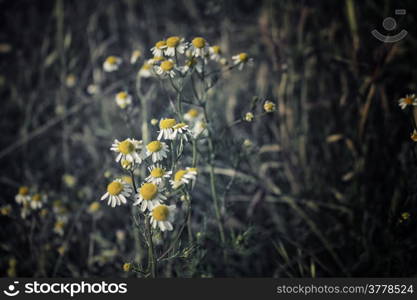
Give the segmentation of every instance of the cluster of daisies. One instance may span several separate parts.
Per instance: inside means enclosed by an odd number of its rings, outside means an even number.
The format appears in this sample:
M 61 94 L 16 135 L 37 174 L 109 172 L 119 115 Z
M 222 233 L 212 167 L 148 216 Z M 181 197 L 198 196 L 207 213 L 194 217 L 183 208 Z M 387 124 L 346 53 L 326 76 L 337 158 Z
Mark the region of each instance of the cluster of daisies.
M 194 71 L 201 73 L 206 64 L 211 61 L 225 65 L 229 64 L 228 60 L 223 56 L 220 46 L 216 45 L 211 45 L 202 37 L 196 37 L 189 42 L 183 38 L 178 36 L 171 36 L 164 40 L 159 41 L 150 49 L 153 57 L 145 61 L 139 71 L 138 75 L 145 78 L 152 77 L 160 77 L 164 78 L 168 77 L 183 76 Z M 115 56 L 110 56 L 103 62 L 103 69 L 107 72 L 112 72 L 118 70 L 122 63 L 122 58 Z M 232 56 L 232 64 L 240 70 L 246 65 L 252 62 L 252 58 L 246 53 L 240 53 Z M 131 64 L 135 64 L 141 56 L 141 51 L 135 50 L 132 54 L 130 61 Z
M 399 105 L 402 110 L 403 110 L 415 107 L 417 106 L 417 98 L 415 94 L 409 94 L 399 100 Z M 414 123 L 417 121 L 413 121 L 413 125 L 412 123 L 414 129 L 410 137 L 414 142 L 417 142 L 417 133 L 416 126 L 417 124 Z M 414 116 L 413 119 L 414 120 Z
M 168 141 L 171 141 L 170 146 L 174 145 L 174 141 L 183 141 L 187 142 L 193 135 L 189 128 L 189 124 L 178 122 L 172 118 L 164 118 L 159 121 L 159 130 L 157 139 L 145 144 L 141 141 L 130 138 L 120 141 L 116 139 L 113 143 L 110 150 L 116 153 L 115 161 L 120 164 L 122 168 L 132 171 L 144 164 L 146 165 L 148 174 L 141 186 L 136 191 L 133 180 L 130 182 L 121 178 L 117 178 L 108 184 L 106 193 L 101 198 L 101 200 L 107 200 L 108 205 L 115 207 L 119 205 L 126 204 L 129 198 L 135 193 L 133 205 L 139 206 L 141 211 L 149 214 L 153 228 L 158 228 L 162 231 L 169 231 L 173 229 L 172 224 L 176 208 L 176 205 L 165 205 L 169 197 L 166 196 L 170 189 L 175 190 L 189 184 L 196 179 L 197 173 L 197 169 L 188 167 L 183 169 L 176 169 L 175 171 L 167 167 L 167 163 L 168 157 L 171 150 Z M 194 119 L 198 119 L 198 115 L 194 114 Z
M 18 192 L 15 197 L 15 200 L 17 204 L 21 205 L 21 216 L 24 220 L 32 211 L 40 210 L 43 206 L 46 201 L 47 197 L 45 194 L 37 192 L 31 192 L 28 186 L 21 186 L 18 191 Z

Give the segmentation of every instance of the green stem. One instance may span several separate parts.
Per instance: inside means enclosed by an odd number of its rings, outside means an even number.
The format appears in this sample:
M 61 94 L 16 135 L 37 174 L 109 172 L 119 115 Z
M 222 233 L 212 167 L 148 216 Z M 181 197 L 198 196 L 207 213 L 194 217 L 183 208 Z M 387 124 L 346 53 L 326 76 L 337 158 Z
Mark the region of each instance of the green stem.
M 148 267 L 150 271 L 152 278 L 156 278 L 157 276 L 157 260 L 155 255 L 153 242 L 152 238 L 152 234 L 150 221 L 150 217 L 146 215 L 145 220 L 145 227 L 147 232 L 148 242 Z
M 210 187 L 214 206 L 220 237 L 222 245 L 226 244 L 225 243 L 225 235 L 223 226 L 222 221 L 220 208 L 219 204 L 219 200 L 216 187 L 216 179 L 214 169 L 214 156 L 215 156 L 213 143 L 212 134 L 210 129 L 208 125 L 207 126 L 208 135 L 209 157 L 209 163 L 210 183 Z M 206 105 L 203 105 L 204 116 L 207 125 L 208 123 L 208 115 Z

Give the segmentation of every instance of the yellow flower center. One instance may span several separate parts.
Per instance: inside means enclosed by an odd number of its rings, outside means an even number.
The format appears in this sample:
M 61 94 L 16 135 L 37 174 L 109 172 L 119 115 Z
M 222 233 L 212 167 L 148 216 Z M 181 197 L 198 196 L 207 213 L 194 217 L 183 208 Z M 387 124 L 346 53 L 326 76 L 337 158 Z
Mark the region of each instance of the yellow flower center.
M 205 47 L 206 43 L 205 39 L 201 37 L 197 37 L 192 40 L 192 43 L 195 48 L 200 48 L 200 49 Z
M 113 181 L 107 186 L 107 190 L 109 194 L 114 196 L 118 195 L 122 192 L 123 188 L 123 184 L 122 183 L 117 181 Z
M 174 63 L 172 61 L 166 60 L 162 62 L 160 66 L 162 70 L 168 72 L 166 71 L 171 71 L 173 68 L 174 67 Z
M 198 169 L 196 168 L 188 168 L 188 172 L 193 172 L 197 173 L 198 171 Z
M 247 53 L 240 53 L 239 55 L 239 59 L 241 62 L 245 62 L 248 61 L 249 57 Z
M 410 213 L 406 212 L 405 212 L 401 214 L 401 217 L 405 220 L 409 219 L 410 217 Z
M 187 171 L 185 170 L 180 170 L 176 172 L 174 176 L 174 181 L 178 182 L 181 181 L 181 180 L 186 173 L 187 175 Z
M 161 49 L 166 46 L 166 42 L 164 41 L 158 41 L 155 45 L 155 46 L 157 49 Z
M 128 94 L 125 92 L 120 92 L 117 94 L 117 98 L 122 99 L 124 100 L 128 98 Z
M 40 202 L 41 200 L 41 196 L 38 192 L 36 195 L 35 193 L 32 197 L 32 201 L 36 202 Z
M 188 125 L 185 123 L 179 123 L 177 124 L 172 128 L 177 129 L 183 128 Z
M 216 54 L 220 54 L 221 51 L 219 46 L 215 45 L 216 46 L 212 46 L 212 51 Z
M 123 265 L 123 269 L 125 272 L 129 272 L 130 271 L 132 267 L 131 263 L 124 263 Z
M 151 152 L 157 152 L 161 150 L 162 148 L 162 143 L 158 141 L 154 141 L 150 142 L 147 146 L 147 149 Z
M 109 56 L 106 60 L 107 63 L 113 65 L 117 63 L 117 58 L 114 56 Z
M 415 142 L 417 142 L 417 132 L 415 131 L 414 131 L 411 136 L 411 139 Z
M 165 205 L 159 205 L 152 210 L 152 217 L 157 221 L 165 221 L 168 219 L 169 215 L 169 210 L 167 206 Z
M 135 149 L 135 148 L 134 144 L 127 140 L 120 142 L 118 146 L 118 149 L 121 153 L 126 155 L 132 153 Z
M 178 46 L 180 42 L 180 38 L 177 36 L 171 36 L 173 37 L 169 37 L 166 41 L 166 45 L 169 47 L 170 47 L 174 48 Z
M 152 183 L 144 183 L 140 189 L 140 194 L 144 200 L 153 200 L 156 196 L 158 192 L 158 189 L 156 185 Z
M 19 190 L 18 194 L 20 195 L 24 195 L 24 196 L 29 194 L 29 190 L 28 187 L 24 186 L 21 186 L 19 189 Z
M 164 169 L 160 168 L 154 168 L 151 172 L 151 176 L 156 178 L 160 178 L 163 177 L 163 176 L 165 173 Z
M 409 97 L 406 97 L 404 100 L 404 101 L 407 105 L 411 105 L 413 102 L 413 98 Z
M 174 119 L 163 119 L 162 121 L 161 119 L 159 126 L 160 124 L 160 129 L 168 129 L 173 128 L 176 124 L 176 120 Z
M 195 118 L 199 115 L 199 111 L 197 109 L 193 108 L 191 109 L 190 109 L 187 113 L 190 117 Z

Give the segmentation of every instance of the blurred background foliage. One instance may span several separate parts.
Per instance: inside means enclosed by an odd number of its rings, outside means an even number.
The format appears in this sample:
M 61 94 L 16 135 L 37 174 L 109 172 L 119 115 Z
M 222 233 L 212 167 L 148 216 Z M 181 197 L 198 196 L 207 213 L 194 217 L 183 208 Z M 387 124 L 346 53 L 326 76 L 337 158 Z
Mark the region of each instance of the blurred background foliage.
M 190 38 L 203 35 L 210 43 L 220 45 L 227 57 L 247 51 L 254 59 L 253 66 L 226 76 L 224 82 L 219 85 L 212 106 L 219 123 L 230 123 L 246 114 L 254 96 L 275 101 L 279 112 L 228 129 L 216 138 L 222 150 L 216 158 L 217 183 L 222 197 L 222 212 L 227 235 L 226 258 L 222 256 L 205 171 L 200 175 L 194 194 L 192 227 L 198 240 L 178 258 L 164 264 L 162 276 L 197 277 L 231 277 L 416 276 L 416 161 L 413 156 L 415 146 L 409 137 L 412 131 L 408 116 L 399 109 L 397 99 L 416 90 L 417 8 L 415 1 L 298 1 L 282 0 L 198 1 L 188 0 L 17 1 L 1 0 L 0 5 L 0 126 L 2 135 L 0 141 L 0 199 L 2 207 L 11 206 L 11 212 L 4 208 L 0 217 L 0 276 L 135 276 L 122 270 L 123 262 L 139 259 L 129 205 L 113 209 L 104 205 L 93 211 L 89 205 L 103 195 L 109 174 L 120 174 L 108 149 L 113 139 L 129 136 L 122 116 L 114 101 L 114 94 L 121 85 L 131 89 L 139 66 L 128 66 L 119 76 L 103 75 L 102 64 L 107 55 L 119 55 L 127 62 L 133 50 L 139 49 L 147 58 L 154 43 L 173 34 Z M 48 214 L 22 219 L 14 198 L 20 185 L 27 185 L 48 195 Z M 371 36 L 370 31 L 375 28 L 385 33 L 381 22 L 387 16 L 395 16 L 399 25 L 410 33 L 402 42 L 385 45 Z M 149 120 L 165 116 L 167 104 L 162 93 L 157 90 L 151 95 Z M 54 231 L 55 215 L 63 206 L 68 219 L 62 236 Z M 133 134 L 140 139 L 140 120 L 133 127 Z M 407 9 L 405 17 L 393 15 L 396 8 Z M 93 96 L 87 92 L 88 86 L 94 84 L 98 90 Z M 242 150 L 243 139 L 249 139 L 253 145 Z M 411 214 L 408 218 L 401 217 L 404 212 Z

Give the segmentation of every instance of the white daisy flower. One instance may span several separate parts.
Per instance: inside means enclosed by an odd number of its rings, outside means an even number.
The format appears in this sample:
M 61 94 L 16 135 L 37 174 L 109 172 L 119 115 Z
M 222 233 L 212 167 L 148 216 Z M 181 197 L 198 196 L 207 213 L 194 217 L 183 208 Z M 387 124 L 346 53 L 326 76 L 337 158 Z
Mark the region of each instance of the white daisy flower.
M 20 187 L 19 188 L 18 193 L 15 197 L 16 204 L 17 203 L 23 205 L 24 202 L 29 202 L 31 198 L 29 194 L 29 188 L 26 186 L 22 186 Z
M 189 122 L 194 122 L 201 119 L 203 116 L 200 111 L 194 108 L 192 108 L 188 110 L 187 113 L 184 114 L 184 119 Z
M 180 72 L 184 75 L 189 71 L 195 69 L 200 73 L 202 72 L 202 64 L 201 60 L 198 60 L 192 56 L 185 61 L 185 65 L 179 67 Z
M 209 48 L 210 59 L 215 60 L 213 61 L 219 62 L 221 58 L 221 50 L 219 46 L 215 45 L 210 47 Z
M 191 180 L 195 180 L 197 174 L 195 168 L 191 168 L 190 171 L 187 167 L 187 169 L 181 169 L 176 172 L 173 179 L 171 180 L 170 181 L 172 188 L 176 189 L 184 184 L 188 184 Z
M 116 162 L 121 162 L 126 160 L 127 161 L 133 163 L 139 163 L 139 165 L 142 161 L 141 155 L 140 157 L 139 153 L 142 148 L 142 141 L 137 140 L 129 138 L 128 138 L 123 141 L 119 142 L 116 138 L 112 145 L 110 149 L 112 151 L 118 153 L 118 154 L 116 158 Z
M 170 178 L 172 171 L 168 171 L 159 164 L 158 164 L 148 167 L 148 169 L 150 173 L 148 177 L 146 177 L 145 181 L 153 183 L 159 185 L 163 182 L 164 178 Z
M 167 59 L 163 56 L 154 56 L 154 57 L 148 60 L 147 63 L 153 66 L 158 65 Z
M 405 109 L 408 106 L 417 106 L 417 100 L 415 94 L 409 94 L 399 100 L 399 107 L 400 105 L 401 109 Z
M 37 193 L 32 196 L 30 201 L 30 205 L 33 210 L 42 208 L 43 204 L 45 200 L 45 197 L 39 193 Z
M 128 106 L 132 104 L 132 96 L 130 95 L 126 92 L 122 91 L 122 92 L 117 93 L 115 97 L 116 104 L 122 109 L 124 109 Z
M 134 50 L 132 53 L 131 57 L 130 58 L 130 62 L 131 64 L 135 64 L 138 61 L 142 54 L 140 50 Z
M 146 209 L 151 210 L 156 206 L 160 204 L 167 199 L 161 192 L 162 192 L 160 188 L 156 184 L 152 183 L 144 183 L 140 188 L 137 195 L 136 196 L 136 200 L 133 205 L 140 205 L 140 207 L 141 211 L 145 211 Z
M 186 123 L 180 122 L 182 123 L 177 123 L 173 128 L 173 138 L 182 137 L 187 141 L 188 141 L 188 136 L 192 136 L 192 134 L 190 130 L 188 125 Z
M 268 101 L 269 100 L 265 101 L 265 102 L 263 106 L 265 112 L 270 113 L 275 111 L 276 110 L 276 106 L 272 101 Z
M 238 66 L 238 69 L 241 70 L 242 70 L 245 65 L 249 63 L 252 63 L 253 59 L 249 57 L 250 56 L 246 53 L 241 53 L 234 56 L 232 56 L 232 58 L 234 65 Z
M 174 133 L 174 127 L 176 124 L 176 120 L 171 118 L 167 118 L 165 119 L 161 119 L 159 123 L 159 127 L 160 129 L 158 137 L 158 140 L 161 140 L 162 138 L 166 139 L 171 140 L 175 138 Z
M 200 57 L 205 58 L 208 52 L 208 44 L 206 40 L 204 38 L 200 37 L 197 37 L 193 39 L 191 43 L 191 51 L 192 55 L 196 57 Z
M 163 56 L 164 52 L 165 49 L 167 48 L 166 41 L 158 41 L 152 49 L 151 47 L 151 51 L 154 56 Z
M 150 221 L 153 228 L 156 229 L 158 226 L 161 231 L 172 231 L 173 229 L 172 222 L 173 224 L 176 209 L 175 205 L 169 205 L 171 206 L 163 205 L 159 205 L 155 207 L 154 207 L 150 213 L 151 221 Z
M 198 120 L 194 125 L 191 131 L 194 138 L 196 138 L 200 136 L 200 135 L 202 136 L 207 134 L 207 127 L 206 123 L 202 120 Z
M 184 53 L 187 46 L 188 45 L 184 42 L 184 38 L 181 38 L 177 36 L 173 36 L 166 39 L 166 47 L 165 52 L 164 50 L 166 56 L 171 56 L 171 57 L 175 56 L 175 53 L 185 54 Z
M 254 118 L 254 116 L 252 112 L 247 112 L 245 115 L 244 120 L 248 122 L 252 122 Z
M 175 77 L 175 73 L 174 69 L 175 65 L 173 61 L 171 60 L 163 60 L 160 65 L 155 67 L 156 73 L 161 76 L 163 77 L 167 77 L 168 76 L 172 78 Z
M 153 76 L 152 69 L 152 64 L 151 64 L 147 62 L 143 64 L 139 71 L 139 77 L 148 78 Z
M 63 236 L 64 234 L 64 228 L 66 224 L 66 222 L 62 220 L 57 220 L 54 225 L 54 230 L 53 228 L 54 233 L 59 234 L 57 235 Z
M 107 204 L 112 206 L 113 208 L 117 205 L 126 204 L 127 202 L 127 198 L 131 196 L 132 191 L 131 187 L 125 182 L 120 179 L 117 179 L 109 184 L 108 184 L 107 188 L 107 192 L 102 196 L 100 200 L 104 200 L 108 198 L 108 202 Z
M 163 142 L 157 141 L 152 141 L 146 146 L 146 150 L 145 157 L 152 157 L 152 161 L 155 163 L 158 161 L 162 160 L 167 157 L 167 154 L 169 150 L 167 144 Z
M 103 67 L 104 71 L 108 72 L 112 72 L 118 70 L 122 62 L 121 58 L 114 56 L 108 56 L 103 64 Z

